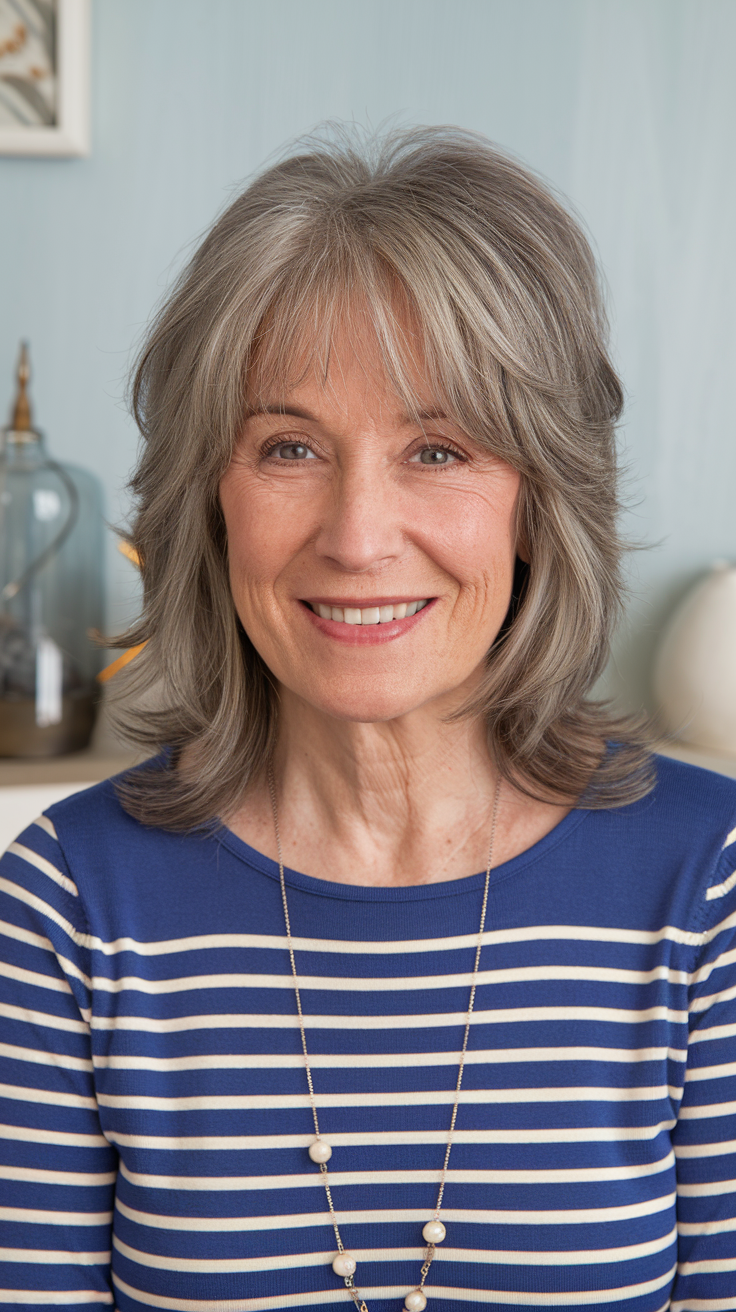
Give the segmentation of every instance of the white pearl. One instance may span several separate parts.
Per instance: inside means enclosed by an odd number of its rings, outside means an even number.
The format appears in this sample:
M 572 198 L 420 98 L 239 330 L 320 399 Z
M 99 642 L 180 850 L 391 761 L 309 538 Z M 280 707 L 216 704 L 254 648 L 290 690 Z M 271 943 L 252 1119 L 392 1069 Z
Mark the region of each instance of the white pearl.
M 317 1139 L 309 1146 L 308 1151 L 310 1159 L 316 1163 L 325 1163 L 331 1158 L 332 1152 L 330 1145 L 323 1140 Z
M 446 1238 L 446 1229 L 440 1221 L 434 1220 L 425 1224 L 422 1232 L 424 1238 L 427 1243 L 440 1243 Z
M 337 1254 L 332 1263 L 332 1268 L 336 1275 L 343 1277 L 351 1276 L 355 1273 L 357 1266 L 355 1259 L 348 1253 L 342 1252 Z
M 427 1305 L 427 1298 L 420 1289 L 418 1289 L 408 1294 L 405 1298 L 405 1312 L 423 1312 Z

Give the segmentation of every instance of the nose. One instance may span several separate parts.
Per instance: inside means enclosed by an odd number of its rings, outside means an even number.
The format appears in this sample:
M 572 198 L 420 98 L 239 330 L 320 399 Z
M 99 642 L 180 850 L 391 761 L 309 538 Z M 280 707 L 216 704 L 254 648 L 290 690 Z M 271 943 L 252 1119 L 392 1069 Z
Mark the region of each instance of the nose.
M 381 459 L 365 457 L 352 460 L 337 472 L 324 506 L 315 545 L 318 554 L 344 572 L 363 573 L 380 568 L 400 556 L 404 547 L 404 535 L 401 522 L 399 493 Z

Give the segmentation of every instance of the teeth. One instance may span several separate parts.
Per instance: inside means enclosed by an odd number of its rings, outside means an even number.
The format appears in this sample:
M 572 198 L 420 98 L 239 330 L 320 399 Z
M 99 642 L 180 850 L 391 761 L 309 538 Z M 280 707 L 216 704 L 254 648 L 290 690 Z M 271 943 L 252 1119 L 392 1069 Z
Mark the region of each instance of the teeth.
M 321 618 L 354 625 L 374 625 L 402 619 L 412 616 L 428 604 L 428 599 L 406 603 L 376 607 L 359 608 L 330 606 L 317 603 L 312 607 Z

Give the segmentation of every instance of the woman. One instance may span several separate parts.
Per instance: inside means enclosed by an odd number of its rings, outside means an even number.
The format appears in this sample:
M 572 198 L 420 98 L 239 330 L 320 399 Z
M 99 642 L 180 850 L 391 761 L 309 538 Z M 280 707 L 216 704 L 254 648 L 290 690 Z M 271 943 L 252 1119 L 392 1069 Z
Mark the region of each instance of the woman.
M 143 562 L 144 617 L 128 641 L 147 644 L 127 680 L 159 699 L 130 729 L 138 741 L 164 751 L 146 767 L 54 806 L 3 857 L 5 1107 L 3 1300 L 12 1305 L 192 1309 L 457 1309 L 490 1306 L 713 1310 L 736 1307 L 733 1180 L 736 1054 L 736 786 L 721 777 L 647 756 L 639 730 L 587 696 L 603 664 L 620 591 L 613 430 L 622 396 L 608 356 L 592 257 L 578 226 L 541 182 L 478 137 L 427 128 L 360 149 L 348 142 L 314 142 L 258 178 L 215 224 L 158 316 L 140 359 L 133 398 L 146 445 L 133 484 L 138 506 L 131 539 Z

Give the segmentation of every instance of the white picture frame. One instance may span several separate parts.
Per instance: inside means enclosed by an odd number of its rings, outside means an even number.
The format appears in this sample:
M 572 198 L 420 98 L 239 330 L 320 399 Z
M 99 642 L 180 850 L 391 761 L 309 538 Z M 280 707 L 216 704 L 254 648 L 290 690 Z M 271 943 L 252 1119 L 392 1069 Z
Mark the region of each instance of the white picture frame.
M 90 154 L 90 0 L 46 0 L 45 8 L 51 5 L 55 11 L 55 32 L 53 70 L 55 80 L 54 95 L 54 121 L 52 125 L 43 125 L 36 122 L 0 123 L 0 156 L 31 156 L 82 157 Z M 19 24 L 25 10 L 33 12 L 35 0 L 6 0 L 19 15 Z M 0 57 L 0 78 L 2 73 L 2 61 Z

